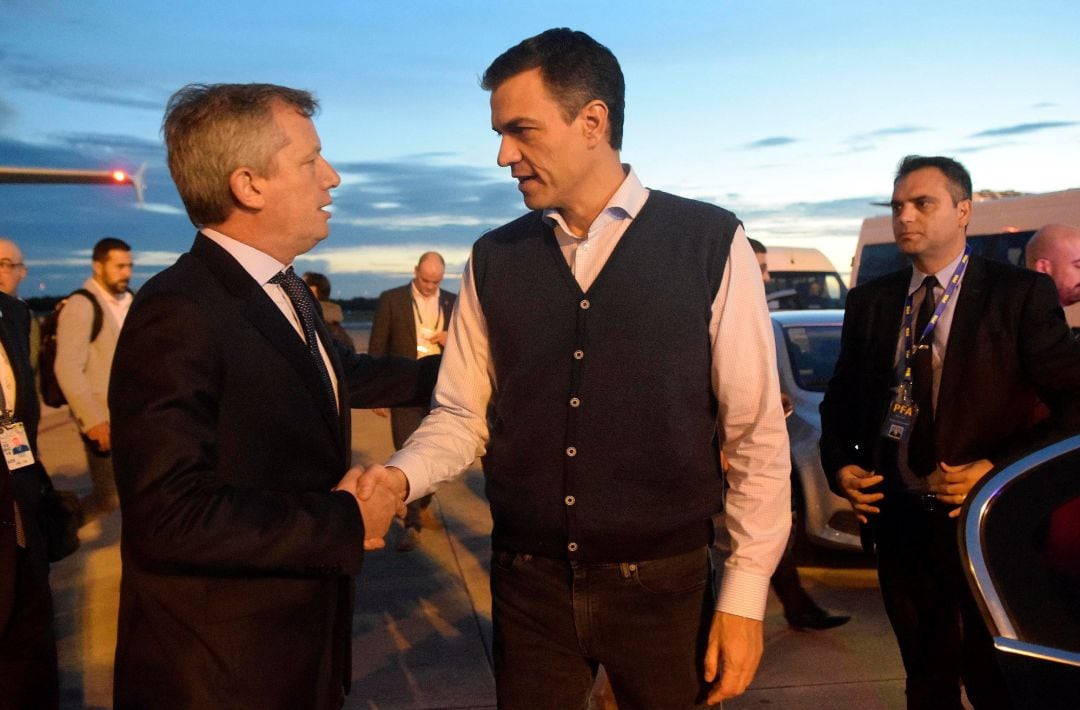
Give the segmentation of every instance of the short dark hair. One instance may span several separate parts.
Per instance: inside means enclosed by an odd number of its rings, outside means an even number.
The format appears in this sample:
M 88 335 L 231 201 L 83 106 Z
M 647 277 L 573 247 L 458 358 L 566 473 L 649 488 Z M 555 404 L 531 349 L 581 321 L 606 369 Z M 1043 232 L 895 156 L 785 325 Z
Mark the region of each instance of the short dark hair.
M 325 301 L 329 300 L 331 292 L 331 287 L 329 279 L 323 274 L 315 272 L 304 272 L 302 279 L 308 286 L 314 288 L 318 301 Z
M 308 119 L 315 114 L 319 105 L 309 92 L 276 85 L 275 84 L 189 84 L 172 95 L 167 104 L 162 129 L 167 150 L 169 169 L 192 222 L 198 227 L 222 223 L 230 215 L 236 205 L 229 183 L 230 174 L 237 168 L 245 165 L 267 176 L 272 173 L 274 155 L 285 143 L 286 139 L 271 117 L 275 102 L 283 102 Z
M 752 249 L 755 254 L 766 254 L 767 250 L 764 244 L 757 240 L 752 238 L 748 238 L 748 240 Z
M 120 239 L 113 237 L 105 237 L 98 241 L 93 248 L 92 257 L 92 261 L 103 263 L 107 261 L 109 252 L 116 250 L 130 252 L 131 248 L 127 243 Z
M 894 182 L 894 187 L 905 177 L 912 172 L 926 168 L 935 168 L 942 172 L 948 182 L 948 189 L 955 205 L 963 200 L 972 200 L 972 183 L 970 175 L 965 167 L 956 160 L 941 156 L 930 156 L 908 155 L 899 164 Z
M 625 109 L 625 86 L 623 74 L 616 58 L 610 50 L 585 33 L 564 28 L 553 28 L 525 40 L 507 50 L 494 60 L 484 73 L 480 84 L 486 91 L 494 91 L 505 81 L 525 71 L 539 68 L 546 86 L 561 106 L 566 121 L 571 122 L 584 106 L 592 100 L 599 99 L 607 105 L 609 116 L 609 143 L 614 150 L 621 150 Z

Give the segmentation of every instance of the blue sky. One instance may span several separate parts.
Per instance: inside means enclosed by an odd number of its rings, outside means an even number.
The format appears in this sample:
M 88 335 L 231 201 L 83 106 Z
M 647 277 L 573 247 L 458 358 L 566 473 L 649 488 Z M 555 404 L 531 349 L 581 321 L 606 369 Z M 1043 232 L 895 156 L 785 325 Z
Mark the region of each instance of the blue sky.
M 166 171 L 159 130 L 165 100 L 186 82 L 273 82 L 314 90 L 323 105 L 316 123 L 328 158 L 342 174 L 330 238 L 297 264 L 329 273 L 338 296 L 370 295 L 407 280 L 417 254 L 432 247 L 444 252 L 456 276 L 476 236 L 524 211 L 515 185 L 495 163 L 497 144 L 478 77 L 495 56 L 520 40 L 554 25 L 586 30 L 618 55 L 627 81 L 627 118 L 623 155 L 647 185 L 722 204 L 740 214 L 750 234 L 771 245 L 819 246 L 846 272 L 862 218 L 881 213 L 868 203 L 887 197 L 895 164 L 905 153 L 950 154 L 969 166 L 977 189 L 1041 192 L 1080 186 L 1080 93 L 1075 89 L 1080 67 L 1080 2 L 799 2 L 759 1 L 574 3 L 566 2 L 339 1 L 258 3 L 0 0 L 0 164 L 103 168 L 148 166 L 146 205 L 138 207 L 129 189 L 77 186 L 0 186 L 0 233 L 21 243 L 31 269 L 21 295 L 60 294 L 75 288 L 88 272 L 88 248 L 104 234 L 119 236 L 136 247 L 136 286 L 188 248 L 194 234 Z

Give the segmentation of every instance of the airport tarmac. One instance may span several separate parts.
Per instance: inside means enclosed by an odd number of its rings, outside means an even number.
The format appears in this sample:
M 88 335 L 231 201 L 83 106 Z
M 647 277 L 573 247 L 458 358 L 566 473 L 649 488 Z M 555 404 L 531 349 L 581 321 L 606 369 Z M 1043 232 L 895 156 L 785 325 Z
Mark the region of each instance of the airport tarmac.
M 345 708 L 375 710 L 413 710 L 495 708 L 491 655 L 491 608 L 488 581 L 490 516 L 484 496 L 482 475 L 476 466 L 461 479 L 439 490 L 431 509 L 433 513 L 414 552 L 394 551 L 400 528 L 392 529 L 387 548 L 368 555 L 359 579 L 353 634 L 353 686 Z M 885 710 L 904 707 L 903 673 L 899 655 L 879 598 L 874 570 L 857 566 L 801 568 L 805 586 L 821 605 L 853 616 L 849 624 L 829 631 L 799 632 L 788 628 L 777 600 L 770 595 L 765 623 L 765 657 L 755 681 L 744 696 L 724 704 L 725 709 L 771 708 Z M 120 574 L 119 541 L 121 514 L 116 510 L 87 524 L 81 531 L 82 547 L 75 555 L 53 565 L 51 581 L 55 597 L 63 708 L 111 708 L 112 668 Z M 45 409 L 39 440 L 40 453 L 57 486 L 85 495 L 91 490 L 82 447 L 66 409 Z M 382 461 L 391 451 L 389 422 L 364 409 L 353 412 L 354 450 L 356 462 Z

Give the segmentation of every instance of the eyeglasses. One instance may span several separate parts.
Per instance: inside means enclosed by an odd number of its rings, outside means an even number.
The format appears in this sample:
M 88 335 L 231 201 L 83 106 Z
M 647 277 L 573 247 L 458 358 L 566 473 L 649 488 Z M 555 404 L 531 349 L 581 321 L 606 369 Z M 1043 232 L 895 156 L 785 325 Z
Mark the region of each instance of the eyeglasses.
M 0 259 L 0 271 L 12 271 L 25 269 L 25 264 L 22 262 L 14 262 L 8 259 Z

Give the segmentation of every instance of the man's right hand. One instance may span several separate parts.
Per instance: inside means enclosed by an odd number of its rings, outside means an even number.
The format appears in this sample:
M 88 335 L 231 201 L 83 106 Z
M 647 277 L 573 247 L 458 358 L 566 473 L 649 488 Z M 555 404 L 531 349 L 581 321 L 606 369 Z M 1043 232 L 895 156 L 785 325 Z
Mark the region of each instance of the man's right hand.
M 393 516 L 404 517 L 406 509 L 404 501 L 408 494 L 408 482 L 404 473 L 396 467 L 386 467 L 376 464 L 371 466 L 359 477 L 356 488 L 356 495 L 359 501 L 365 524 L 365 549 L 381 547 L 385 544 L 383 539 L 388 532 Z
M 871 493 L 863 492 L 867 489 L 882 482 L 883 476 L 870 472 L 856 465 L 847 465 L 838 470 L 837 480 L 845 495 L 848 499 L 859 521 L 865 524 L 868 522 L 867 514 L 878 514 L 881 510 L 873 504 L 884 498 L 884 494 L 879 492 Z
M 111 429 L 109 421 L 104 421 L 92 427 L 85 431 L 86 437 L 94 441 L 99 451 L 103 454 L 108 453 L 111 449 Z

